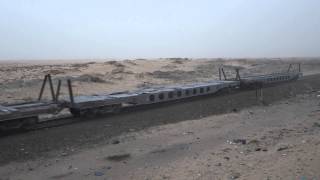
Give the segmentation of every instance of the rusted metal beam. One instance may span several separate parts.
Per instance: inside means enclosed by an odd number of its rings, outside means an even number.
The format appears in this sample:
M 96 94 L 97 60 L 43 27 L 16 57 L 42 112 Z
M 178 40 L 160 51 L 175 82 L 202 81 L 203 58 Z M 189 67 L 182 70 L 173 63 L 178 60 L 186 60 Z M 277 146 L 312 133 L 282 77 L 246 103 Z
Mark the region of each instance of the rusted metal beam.
M 224 77 L 224 80 L 228 80 L 227 79 L 225 72 L 223 68 L 221 68 L 222 73 Z
M 239 72 L 239 70 L 240 69 L 236 68 L 236 80 L 241 80 Z
M 39 102 L 42 98 L 44 90 L 48 77 L 48 75 L 45 75 L 42 85 L 40 91 L 38 99 Z
M 58 80 L 58 84 L 56 94 L 55 99 L 56 103 L 59 99 L 61 87 L 61 80 Z
M 55 102 L 56 97 L 55 99 L 55 93 L 53 85 L 52 79 L 50 74 L 48 74 L 48 78 L 49 82 L 50 90 L 53 102 L 54 100 Z
M 74 104 L 74 98 L 73 93 L 71 80 L 69 79 L 67 80 L 69 93 L 70 100 L 72 107 Z

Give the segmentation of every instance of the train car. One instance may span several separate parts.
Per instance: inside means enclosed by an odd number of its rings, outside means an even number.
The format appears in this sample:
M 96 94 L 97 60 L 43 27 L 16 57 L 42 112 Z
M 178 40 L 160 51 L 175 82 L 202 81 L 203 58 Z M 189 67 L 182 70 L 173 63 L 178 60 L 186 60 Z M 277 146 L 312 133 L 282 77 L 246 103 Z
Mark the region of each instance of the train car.
M 18 129 L 26 127 L 33 124 L 37 123 L 39 119 L 39 116 L 43 114 L 49 114 L 57 112 L 62 108 L 57 104 L 50 101 L 47 102 L 43 101 L 41 102 L 31 102 L 16 104 L 0 105 L 0 130 L 5 130 Z
M 241 77 L 240 82 L 241 89 L 242 88 L 260 88 L 275 85 L 281 83 L 297 80 L 302 77 L 303 74 L 300 72 L 287 72 L 285 73 L 276 73 L 264 75 L 251 76 Z
M 121 108 L 131 106 L 137 106 L 160 103 L 172 101 L 198 96 L 213 94 L 223 89 L 230 88 L 235 88 L 239 87 L 240 83 L 239 81 L 208 81 L 208 82 L 188 84 L 186 85 L 172 86 L 162 87 L 144 88 L 129 92 L 121 92 L 109 94 L 105 94 L 90 96 L 77 96 L 73 98 L 72 103 L 70 100 L 68 103 L 70 107 L 71 111 L 75 116 L 79 116 L 87 114 L 92 114 L 109 113 L 118 112 Z

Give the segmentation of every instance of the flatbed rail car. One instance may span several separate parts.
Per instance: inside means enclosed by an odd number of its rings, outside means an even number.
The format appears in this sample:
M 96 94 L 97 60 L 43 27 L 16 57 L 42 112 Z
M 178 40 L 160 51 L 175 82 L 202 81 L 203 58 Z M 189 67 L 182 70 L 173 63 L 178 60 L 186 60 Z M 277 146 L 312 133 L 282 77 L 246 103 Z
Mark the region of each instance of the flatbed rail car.
M 277 73 L 262 75 L 251 76 L 241 77 L 240 82 L 241 89 L 242 88 L 260 88 L 264 86 L 264 87 L 286 82 L 291 81 L 297 80 L 302 77 L 303 74 L 300 72 L 286 72 L 284 73 Z
M 32 102 L 17 104 L 0 105 L 0 129 L 10 129 L 21 128 L 38 122 L 39 115 L 46 114 L 52 114 L 59 111 L 62 108 L 56 103 L 54 103 L 50 101 L 43 101 L 39 102 Z
M 228 88 L 238 88 L 241 82 L 237 81 L 217 81 L 215 80 L 202 83 L 196 83 L 184 85 L 177 86 L 159 87 L 139 89 L 139 90 L 128 92 L 121 92 L 109 94 L 102 95 L 88 96 L 77 96 L 73 98 L 73 102 L 69 101 L 68 104 L 70 108 L 71 113 L 76 116 L 79 116 L 87 114 L 94 114 L 118 112 L 121 108 L 131 106 L 137 106 L 160 103 L 165 102 L 189 98 L 191 97 L 204 95 L 213 94 L 223 89 Z

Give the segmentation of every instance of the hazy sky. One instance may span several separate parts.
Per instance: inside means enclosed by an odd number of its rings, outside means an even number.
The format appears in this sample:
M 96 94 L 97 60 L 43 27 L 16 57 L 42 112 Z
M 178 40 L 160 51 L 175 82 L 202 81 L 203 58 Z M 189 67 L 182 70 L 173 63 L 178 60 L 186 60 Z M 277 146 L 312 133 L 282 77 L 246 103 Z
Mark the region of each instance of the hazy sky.
M 173 57 L 268 57 L 301 56 L 320 56 L 320 0 L 315 0 L 0 0 L 0 59 L 14 59 L 99 58 L 140 58 Z

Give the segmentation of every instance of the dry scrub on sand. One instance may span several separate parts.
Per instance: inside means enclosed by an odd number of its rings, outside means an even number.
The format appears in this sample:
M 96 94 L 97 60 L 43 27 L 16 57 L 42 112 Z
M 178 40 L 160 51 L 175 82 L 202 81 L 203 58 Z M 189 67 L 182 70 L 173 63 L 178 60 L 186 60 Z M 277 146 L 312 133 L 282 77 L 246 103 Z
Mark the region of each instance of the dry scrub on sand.
M 1 103 L 23 101 L 36 98 L 38 94 L 43 76 L 48 73 L 52 74 L 56 82 L 57 79 L 65 79 L 69 78 L 73 80 L 73 85 L 76 95 L 83 94 L 112 93 L 110 92 L 130 90 L 150 85 L 157 85 L 178 84 L 203 81 L 217 79 L 218 75 L 217 69 L 220 65 L 224 65 L 228 76 L 233 78 L 234 74 L 233 69 L 236 67 L 241 69 L 242 75 L 250 74 L 269 73 L 277 71 L 286 70 L 291 62 L 302 62 L 302 67 L 305 74 L 310 74 L 319 73 L 320 69 L 320 59 L 276 59 L 272 60 L 264 59 L 199 59 L 177 58 L 149 60 L 142 59 L 132 60 L 97 62 L 92 61 L 88 62 L 76 63 L 60 61 L 50 61 L 45 64 L 41 64 L 32 62 L 11 62 L 0 62 L 0 99 Z M 62 91 L 62 95 L 67 94 L 65 83 Z M 45 95 L 49 98 L 49 92 Z

